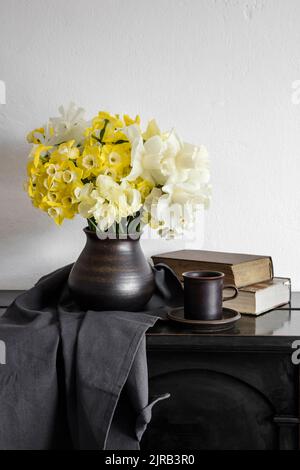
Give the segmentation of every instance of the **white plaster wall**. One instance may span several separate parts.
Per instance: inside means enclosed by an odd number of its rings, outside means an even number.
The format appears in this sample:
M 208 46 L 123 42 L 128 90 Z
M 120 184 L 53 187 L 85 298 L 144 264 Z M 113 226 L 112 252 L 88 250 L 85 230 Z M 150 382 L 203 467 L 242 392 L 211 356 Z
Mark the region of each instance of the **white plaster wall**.
M 292 102 L 292 83 L 300 78 L 300 0 L 0 0 L 0 79 L 6 83 L 6 105 L 0 98 L 0 213 L 1 221 L 0 264 L 0 288 L 27 288 L 40 276 L 76 258 L 84 242 L 83 220 L 68 221 L 58 229 L 47 216 L 33 208 L 22 189 L 28 148 L 24 137 L 28 130 L 44 122 L 49 115 L 55 115 L 58 105 L 74 100 L 92 114 L 102 108 L 117 112 L 140 113 L 144 120 L 155 116 L 164 128 L 175 126 L 186 140 L 207 144 L 212 162 L 213 202 L 206 216 L 204 245 L 199 239 L 194 245 L 208 249 L 235 251 L 273 255 L 276 274 L 292 276 L 294 290 L 300 290 L 300 107 Z M 155 240 L 144 244 L 147 254 L 175 247 Z

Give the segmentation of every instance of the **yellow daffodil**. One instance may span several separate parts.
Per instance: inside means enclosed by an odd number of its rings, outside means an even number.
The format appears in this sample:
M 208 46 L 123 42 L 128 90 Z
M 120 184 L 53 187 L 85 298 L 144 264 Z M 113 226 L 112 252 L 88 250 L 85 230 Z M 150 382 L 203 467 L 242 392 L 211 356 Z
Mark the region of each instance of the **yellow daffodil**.
M 61 144 L 58 149 L 59 153 L 65 155 L 70 159 L 74 160 L 75 159 L 79 156 L 79 150 L 75 145 L 74 147 L 75 141 L 76 140 L 71 140 L 67 142 Z
M 30 198 L 34 198 L 35 191 L 36 189 L 35 185 L 32 179 L 30 179 L 25 186 L 25 191 L 26 189 Z
M 77 159 L 79 155 L 79 150 L 76 146 L 75 148 L 74 145 L 75 141 L 73 140 L 59 145 L 51 154 L 49 162 L 55 164 L 60 164 L 70 159 L 73 160 Z
M 44 168 L 48 176 L 53 177 L 57 176 L 58 172 L 59 172 L 60 166 L 59 164 L 49 163 L 49 162 L 44 165 Z
M 78 167 L 83 170 L 83 178 L 85 179 L 90 177 L 94 177 L 100 174 L 100 172 L 103 166 L 103 159 L 101 155 L 101 147 L 98 145 L 91 146 L 87 145 L 84 149 L 82 154 L 78 157 L 77 162 Z
M 75 166 L 74 162 L 69 160 L 62 163 L 60 167 L 61 173 L 62 171 L 62 175 L 61 177 L 63 182 L 68 184 L 77 182 L 81 180 L 83 176 L 83 169 L 76 166 Z
M 35 178 L 41 175 L 45 174 L 45 166 L 40 162 L 36 167 L 33 160 L 29 160 L 27 166 L 27 175 L 33 178 Z
M 154 186 L 150 181 L 145 180 L 141 178 L 138 178 L 137 180 L 132 183 L 133 187 L 135 188 L 140 192 L 141 196 L 142 202 L 144 202 L 146 198 L 150 193 Z
M 27 142 L 29 143 L 36 144 L 40 144 L 44 142 L 45 138 L 45 130 L 42 126 L 42 128 L 35 129 L 29 133 L 28 132 L 27 138 Z
M 43 205 L 43 193 L 39 192 L 40 191 L 35 191 L 34 195 L 32 199 L 33 203 L 34 206 L 42 210 L 44 210 Z
M 48 212 L 48 215 L 54 220 L 57 225 L 60 225 L 64 219 L 63 214 L 62 208 L 58 207 L 50 207 L 47 212 Z
M 101 173 L 112 177 L 116 181 L 120 181 L 123 177 L 127 176 L 130 171 L 131 149 L 130 145 L 127 141 L 126 143 L 118 144 L 115 145 L 111 144 L 107 144 L 103 146 L 102 150 L 103 164 L 103 168 Z
M 48 215 L 52 218 L 57 225 L 61 225 L 63 221 L 65 218 L 70 219 L 71 219 L 75 216 L 75 212 L 74 211 L 67 208 L 61 207 L 50 207 L 47 211 Z
M 61 205 L 66 209 L 71 209 L 72 206 L 73 208 L 73 199 L 71 195 L 72 194 L 67 194 L 63 196 L 61 200 Z
M 39 167 L 38 166 L 41 162 L 41 158 L 47 156 L 50 149 L 52 149 L 52 146 L 45 146 L 44 144 L 40 144 L 35 147 L 34 148 L 31 154 L 31 155 L 33 158 L 33 162 L 35 167 Z
M 128 115 L 124 115 L 123 117 L 125 125 L 128 126 L 135 124 L 139 125 L 140 123 L 140 116 L 138 115 L 133 119 L 129 116 Z
M 155 120 L 153 118 L 148 124 L 146 131 L 142 134 L 145 141 L 157 135 L 161 136 L 161 132 Z
M 123 121 L 118 115 L 112 115 L 107 112 L 100 112 L 97 117 L 92 120 L 92 126 L 87 129 L 85 134 L 88 139 L 88 143 L 91 144 L 93 140 L 97 140 L 102 143 L 117 143 L 120 141 L 125 141 L 127 140 L 126 136 L 122 130 L 126 126 L 136 123 L 138 124 L 140 121 L 139 115 L 133 120 L 126 114 Z
M 109 122 L 116 128 L 122 128 L 124 124 L 124 122 L 120 118 L 118 114 L 114 115 L 111 114 L 105 111 L 102 111 L 98 113 L 98 118 L 101 120 L 105 120 Z
M 141 129 L 139 116 L 132 118 L 126 114 L 122 116 L 102 111 L 88 123 L 83 117 L 84 110 L 72 104 L 67 108 L 60 107 L 60 117 L 49 119 L 48 123 L 28 133 L 27 139 L 32 146 L 27 167 L 27 181 L 25 187 L 33 205 L 48 214 L 59 226 L 65 218 L 71 219 L 78 213 L 83 217 L 89 219 L 102 231 L 106 231 L 114 224 L 121 224 L 119 228 L 123 233 L 124 223 L 129 231 L 129 222 L 140 213 L 142 224 L 148 224 L 160 234 L 167 237 L 172 237 L 184 230 L 190 230 L 196 216 L 195 207 L 200 205 L 207 207 L 210 199 L 209 170 L 209 162 L 206 147 L 191 145 L 181 140 L 174 130 L 162 133 L 155 120 L 150 121 L 145 131 Z

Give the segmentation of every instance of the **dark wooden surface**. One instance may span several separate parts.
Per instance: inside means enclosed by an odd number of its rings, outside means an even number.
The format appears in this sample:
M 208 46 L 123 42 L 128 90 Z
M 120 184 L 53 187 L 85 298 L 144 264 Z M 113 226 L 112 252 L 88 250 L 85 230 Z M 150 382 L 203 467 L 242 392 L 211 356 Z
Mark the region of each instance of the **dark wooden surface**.
M 16 290 L 10 289 L 12 290 L 0 290 L 0 308 L 6 307 L 7 306 L 14 300 L 16 296 L 26 291 L 24 290 Z M 292 294 L 291 303 L 281 307 L 278 309 L 296 309 L 300 310 L 300 292 L 293 292 Z
M 226 331 L 216 332 L 212 334 L 204 334 L 193 326 L 177 324 L 168 320 L 160 320 L 147 334 L 149 347 L 170 346 L 190 347 L 198 345 L 230 345 L 231 348 L 235 345 L 242 346 L 252 345 L 259 348 L 270 345 L 277 345 L 283 348 L 290 347 L 291 341 L 300 337 L 300 310 L 277 309 L 256 317 L 249 315 L 242 315 L 242 317 L 236 324 L 234 328 Z
M 202 334 L 194 328 L 188 328 L 169 321 L 160 321 L 147 333 L 147 345 L 150 388 L 151 395 L 158 395 L 167 392 L 171 394 L 170 399 L 164 401 L 153 410 L 153 418 L 141 444 L 146 450 L 198 449 L 209 450 L 232 449 L 259 449 L 263 450 L 284 449 L 299 449 L 299 411 L 300 407 L 299 366 L 292 363 L 293 342 L 300 339 L 300 295 L 294 293 L 291 305 L 256 317 L 243 315 L 235 328 L 226 332 L 215 334 Z
M 192 328 L 187 328 L 168 321 L 159 321 L 147 334 L 147 345 L 150 391 L 150 395 L 158 395 L 170 391 L 171 397 L 154 407 L 152 421 L 142 441 L 142 448 L 147 450 L 246 449 L 299 449 L 299 425 L 300 411 L 299 366 L 292 363 L 293 341 L 300 340 L 300 293 L 293 293 L 291 304 L 258 317 L 243 316 L 235 328 L 226 332 L 215 334 L 203 334 Z M 21 291 L 0 291 L 0 316 L 4 309 Z

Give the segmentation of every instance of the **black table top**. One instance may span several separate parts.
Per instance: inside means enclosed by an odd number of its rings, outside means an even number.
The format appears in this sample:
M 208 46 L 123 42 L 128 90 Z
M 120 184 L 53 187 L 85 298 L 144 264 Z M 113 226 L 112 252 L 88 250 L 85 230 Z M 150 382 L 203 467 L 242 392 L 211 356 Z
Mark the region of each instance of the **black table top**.
M 204 340 L 208 342 L 212 337 L 227 338 L 262 337 L 268 337 L 272 343 L 275 338 L 285 338 L 288 340 L 295 338 L 300 338 L 300 292 L 293 292 L 291 302 L 292 303 L 258 316 L 247 315 L 243 315 L 234 328 L 223 332 L 207 333 L 203 334 L 193 327 L 182 326 L 169 320 L 158 321 L 156 325 L 148 331 L 147 335 L 149 343 L 159 345 L 163 341 L 169 344 L 173 343 L 176 344 L 180 341 L 182 342 L 182 337 L 189 337 L 189 341 L 193 338 L 192 342 L 198 341 L 202 342 Z M 13 301 L 15 297 L 25 291 L 17 290 L 2 290 L 0 293 L 0 314 L 4 312 L 5 308 Z M 244 340 L 243 344 L 246 344 Z
M 243 314 L 241 318 L 236 324 L 234 328 L 224 331 L 203 334 L 197 327 L 184 325 L 168 320 L 159 321 L 150 331 L 148 335 L 196 335 L 233 336 L 288 336 L 286 337 L 300 336 L 300 310 L 284 309 L 278 309 L 256 316 Z

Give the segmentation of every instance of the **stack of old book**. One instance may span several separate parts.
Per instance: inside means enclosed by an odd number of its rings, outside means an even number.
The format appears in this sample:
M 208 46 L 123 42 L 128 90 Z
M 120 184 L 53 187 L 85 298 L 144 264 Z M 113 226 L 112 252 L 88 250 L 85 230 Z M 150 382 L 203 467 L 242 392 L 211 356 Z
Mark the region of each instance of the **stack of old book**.
M 239 294 L 234 300 L 226 301 L 223 306 L 235 309 L 242 313 L 256 315 L 263 313 L 286 304 L 290 302 L 291 290 L 291 282 L 289 278 L 278 277 L 274 277 L 272 257 L 266 256 L 260 256 L 244 254 L 229 253 L 195 250 L 181 250 L 152 256 L 154 264 L 163 263 L 167 265 L 174 270 L 178 277 L 182 280 L 182 273 L 188 271 L 217 271 L 225 273 L 224 285 L 229 284 L 235 285 L 239 289 Z

